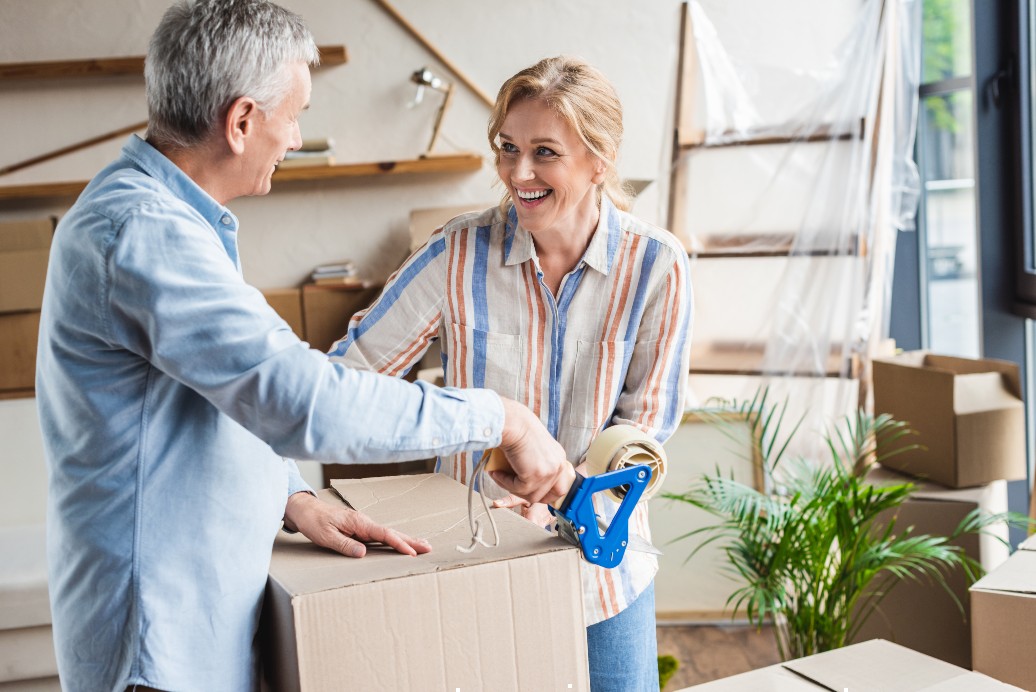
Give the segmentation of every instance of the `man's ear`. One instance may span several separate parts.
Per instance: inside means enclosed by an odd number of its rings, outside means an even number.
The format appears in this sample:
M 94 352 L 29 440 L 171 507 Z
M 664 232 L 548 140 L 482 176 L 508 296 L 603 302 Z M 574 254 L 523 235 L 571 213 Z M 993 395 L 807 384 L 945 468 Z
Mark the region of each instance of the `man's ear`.
M 234 154 L 239 155 L 244 152 L 246 141 L 254 130 L 256 118 L 260 115 L 257 103 L 251 97 L 239 97 L 229 107 L 225 120 L 225 137 L 230 148 Z

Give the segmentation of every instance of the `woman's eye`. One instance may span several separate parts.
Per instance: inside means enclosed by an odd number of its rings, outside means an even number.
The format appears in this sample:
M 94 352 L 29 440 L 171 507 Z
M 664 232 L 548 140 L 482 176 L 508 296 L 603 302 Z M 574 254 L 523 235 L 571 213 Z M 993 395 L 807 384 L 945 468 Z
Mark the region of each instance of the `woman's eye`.
M 556 156 L 556 152 L 546 147 L 539 147 L 536 151 L 537 156 L 545 157 L 549 157 Z
M 501 151 L 511 154 L 517 152 L 517 147 L 509 142 L 505 142 L 501 144 Z

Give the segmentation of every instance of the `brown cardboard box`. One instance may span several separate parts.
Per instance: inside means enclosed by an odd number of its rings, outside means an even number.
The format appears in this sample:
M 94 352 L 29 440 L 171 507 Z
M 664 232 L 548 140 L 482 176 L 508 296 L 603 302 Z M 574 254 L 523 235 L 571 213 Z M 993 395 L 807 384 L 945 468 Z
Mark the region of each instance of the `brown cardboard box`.
M 300 339 L 305 339 L 303 321 L 301 288 L 284 288 L 282 289 L 267 289 L 262 292 L 268 303 L 289 326 Z
M 382 286 L 378 285 L 362 288 L 328 285 L 305 284 L 302 289 L 303 319 L 306 339 L 313 348 L 327 352 L 333 343 L 345 335 L 350 320 L 356 312 L 367 307 L 380 292 Z
M 52 217 L 37 220 L 0 223 L 0 312 L 38 310 L 41 306 L 50 248 L 55 221 Z
M 0 314 L 0 398 L 9 398 L 15 396 L 32 396 L 34 389 L 36 356 L 40 315 L 39 310 Z
M 577 549 L 506 510 L 493 510 L 501 538 L 498 548 L 479 547 L 467 554 L 455 548 L 470 545 L 466 487 L 441 474 L 335 481 L 331 485 L 354 507 L 381 523 L 432 542 L 433 552 L 413 558 L 374 548 L 361 560 L 348 559 L 315 546 L 299 535 L 280 535 L 274 548 L 261 627 L 267 683 L 274 690 L 568 690 L 588 690 L 587 656 Z M 329 491 L 320 491 L 324 501 L 338 502 Z
M 1029 690 L 1036 690 L 1036 659 L 1033 655 L 1033 643 L 1036 639 L 1036 538 L 1029 538 L 1006 562 L 974 584 L 971 589 L 972 649 L 974 669 Z
M 969 603 L 969 585 L 962 569 L 956 569 L 945 579 L 962 606 L 957 605 L 941 585 L 923 577 L 916 581 L 903 579 L 875 585 L 888 590 L 877 609 L 863 625 L 854 640 L 886 639 L 914 650 L 971 670 L 971 626 L 967 616 Z M 913 535 L 950 535 L 970 512 L 977 509 L 990 513 L 1007 512 L 1007 481 L 998 481 L 974 488 L 950 489 L 915 479 L 877 467 L 868 476 L 868 481 L 877 486 L 913 482 L 916 487 L 912 497 L 899 508 L 896 517 L 897 531 L 913 526 Z M 1007 525 L 992 527 L 985 535 L 966 535 L 954 541 L 972 558 L 980 562 L 985 571 L 991 571 L 1007 560 L 1009 554 Z
M 1026 478 L 1025 421 L 1018 366 L 1009 362 L 989 359 L 977 360 L 935 355 L 922 351 L 913 351 L 889 358 L 874 359 L 873 366 L 875 414 L 888 413 L 898 420 L 907 422 L 920 434 L 916 441 L 926 448 L 895 455 L 882 462 L 885 466 L 952 487 L 978 486 L 999 479 L 1016 480 Z
M 301 288 L 304 331 L 304 338 L 313 348 L 327 352 L 334 343 L 345 335 L 350 320 L 355 313 L 369 306 L 381 291 L 382 285 L 372 285 L 363 287 L 307 284 Z M 322 465 L 324 485 L 329 486 L 332 478 L 360 478 L 379 476 L 429 473 L 434 470 L 435 459 L 387 464 Z M 416 371 L 409 374 L 414 377 Z
M 824 689 L 833 692 L 917 692 L 921 690 L 940 690 L 944 692 L 1004 692 L 1017 689 L 985 675 L 967 670 L 883 640 L 876 639 L 688 688 L 697 692 L 819 692 Z

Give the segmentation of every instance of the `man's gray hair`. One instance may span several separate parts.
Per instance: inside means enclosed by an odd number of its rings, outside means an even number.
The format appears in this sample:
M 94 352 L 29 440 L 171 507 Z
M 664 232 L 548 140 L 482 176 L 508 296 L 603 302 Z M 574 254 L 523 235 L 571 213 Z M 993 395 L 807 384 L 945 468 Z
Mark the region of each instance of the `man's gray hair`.
M 268 112 L 277 107 L 291 88 L 291 76 L 288 66 L 299 61 L 317 65 L 318 52 L 312 36 L 300 16 L 266 0 L 178 0 L 164 15 L 151 39 L 145 64 L 145 79 L 149 115 L 148 138 L 156 143 L 183 149 L 199 143 L 222 125 L 222 120 L 231 104 L 243 95 L 255 99 L 261 111 Z

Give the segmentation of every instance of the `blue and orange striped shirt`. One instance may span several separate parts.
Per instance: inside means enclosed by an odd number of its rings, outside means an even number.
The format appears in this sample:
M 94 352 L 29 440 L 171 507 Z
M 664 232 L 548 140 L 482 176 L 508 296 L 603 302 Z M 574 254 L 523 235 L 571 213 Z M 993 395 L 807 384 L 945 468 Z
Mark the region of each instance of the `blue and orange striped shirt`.
M 607 426 L 622 423 L 638 426 L 663 442 L 674 432 L 681 418 L 688 369 L 693 297 L 686 252 L 672 235 L 619 210 L 604 197 L 598 227 L 580 263 L 563 279 L 556 297 L 543 282 L 532 235 L 518 225 L 512 208 L 507 216 L 498 208 L 461 215 L 443 226 L 392 275 L 377 302 L 353 317 L 347 334 L 331 348 L 331 356 L 351 366 L 401 376 L 416 364 L 434 341 L 439 342 L 447 387 L 486 387 L 526 405 L 537 414 L 574 463 L 579 464 L 595 436 Z M 588 625 L 619 613 L 649 585 L 658 567 L 653 554 L 628 552 L 620 565 L 610 571 L 582 562 L 584 601 Z M 482 452 L 467 452 L 440 459 L 436 469 L 466 484 Z M 630 529 L 650 541 L 646 503 L 641 502 L 631 518 Z M 618 505 L 599 494 L 593 499 L 602 518 L 609 522 Z

